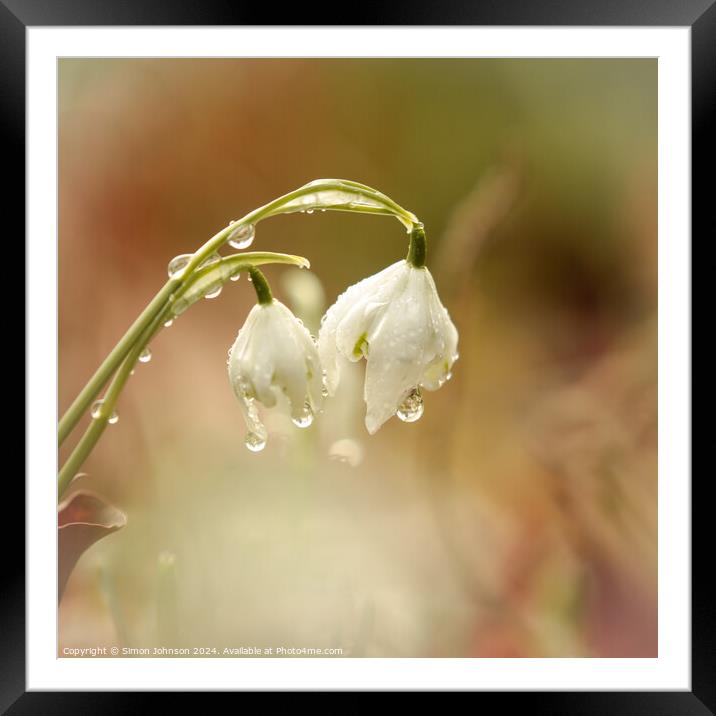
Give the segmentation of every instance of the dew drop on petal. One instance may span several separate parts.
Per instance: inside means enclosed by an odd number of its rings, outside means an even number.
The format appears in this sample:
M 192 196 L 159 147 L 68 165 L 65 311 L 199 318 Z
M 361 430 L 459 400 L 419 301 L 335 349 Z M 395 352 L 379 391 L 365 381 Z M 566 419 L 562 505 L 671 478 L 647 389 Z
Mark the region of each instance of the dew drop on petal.
M 255 224 L 243 224 L 234 229 L 229 236 L 227 240 L 230 246 L 238 250 L 246 249 L 253 243 L 255 236 Z
M 306 212 L 308 214 L 313 214 L 314 212 L 314 210 L 312 209 L 307 209 Z
M 314 414 L 310 404 L 306 402 L 300 415 L 297 417 L 292 418 L 292 422 L 299 428 L 306 428 L 310 426 L 313 422 L 314 418 Z
M 406 423 L 414 422 L 420 419 L 423 414 L 424 406 L 422 396 L 418 388 L 413 388 L 408 394 L 401 404 L 399 405 L 396 413 L 399 419 Z
M 252 452 L 258 452 L 262 451 L 265 447 L 267 442 L 265 438 L 258 434 L 253 432 L 247 432 L 245 440 L 245 444 L 248 450 Z
M 138 358 L 139 362 L 143 363 L 147 363 L 151 361 L 152 355 L 151 349 L 149 347 L 145 347 L 140 354 Z
M 235 273 L 230 276 L 230 280 L 234 282 L 238 281 L 241 277 L 241 271 L 236 271 Z

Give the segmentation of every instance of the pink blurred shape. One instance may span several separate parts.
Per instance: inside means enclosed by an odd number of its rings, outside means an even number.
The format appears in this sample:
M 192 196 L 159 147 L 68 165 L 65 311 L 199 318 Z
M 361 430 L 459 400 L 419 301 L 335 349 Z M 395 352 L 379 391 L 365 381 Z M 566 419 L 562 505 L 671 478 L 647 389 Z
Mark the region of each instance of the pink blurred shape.
M 85 490 L 77 490 L 58 505 L 58 601 L 61 600 L 69 577 L 81 555 L 98 540 L 124 527 L 127 521 L 126 514 L 93 492 Z

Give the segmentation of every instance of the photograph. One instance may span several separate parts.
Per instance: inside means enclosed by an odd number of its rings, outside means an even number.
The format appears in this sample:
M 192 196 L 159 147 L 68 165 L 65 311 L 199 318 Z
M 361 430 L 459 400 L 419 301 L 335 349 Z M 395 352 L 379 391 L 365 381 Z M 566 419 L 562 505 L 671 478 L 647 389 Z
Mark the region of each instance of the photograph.
M 66 57 L 57 58 L 57 342 L 58 358 L 57 657 L 146 659 L 653 658 L 659 654 L 658 603 L 658 233 L 659 227 L 658 58 L 362 57 Z

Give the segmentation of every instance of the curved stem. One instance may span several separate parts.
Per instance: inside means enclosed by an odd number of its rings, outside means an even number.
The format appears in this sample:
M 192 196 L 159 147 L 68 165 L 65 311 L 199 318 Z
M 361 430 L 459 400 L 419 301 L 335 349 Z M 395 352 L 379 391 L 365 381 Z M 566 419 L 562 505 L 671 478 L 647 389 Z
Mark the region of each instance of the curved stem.
M 113 412 L 118 398 L 126 382 L 144 347 L 159 329 L 169 312 L 169 305 L 164 310 L 158 313 L 142 333 L 139 339 L 127 354 L 112 381 L 103 400 L 101 416 L 93 417 L 90 425 L 68 459 L 63 466 L 58 475 L 58 500 L 63 495 L 73 478 L 88 456 L 104 431 Z
M 79 421 L 99 392 L 114 372 L 121 361 L 136 341 L 142 331 L 166 302 L 176 288 L 182 283 L 177 280 L 170 280 L 165 285 L 156 295 L 139 316 L 112 350 L 64 414 L 59 422 L 58 429 L 58 442 L 60 446 Z
M 269 285 L 263 273 L 257 268 L 251 266 L 248 270 L 250 276 L 256 293 L 258 303 L 261 305 L 270 305 L 273 301 L 272 293 Z

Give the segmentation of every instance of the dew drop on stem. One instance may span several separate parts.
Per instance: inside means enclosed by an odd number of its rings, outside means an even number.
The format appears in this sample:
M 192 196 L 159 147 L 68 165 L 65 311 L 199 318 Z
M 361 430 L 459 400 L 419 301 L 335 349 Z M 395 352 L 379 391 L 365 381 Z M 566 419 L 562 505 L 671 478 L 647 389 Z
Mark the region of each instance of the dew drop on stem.
M 167 270 L 169 278 L 179 278 L 191 259 L 193 254 L 182 254 L 174 257 L 168 264 Z
M 221 282 L 216 282 L 218 283 L 210 285 L 204 294 L 204 298 L 208 299 L 212 299 L 217 297 L 221 294 L 223 286 L 222 286 Z
M 237 227 L 232 231 L 227 240 L 230 246 L 238 250 L 246 249 L 253 243 L 255 236 L 255 226 L 252 224 L 244 224 Z
M 104 398 L 99 400 L 95 401 L 90 410 L 90 414 L 93 419 L 98 420 L 104 418 Z M 107 419 L 108 424 L 115 424 L 118 422 L 119 418 L 117 411 L 114 409 Z

